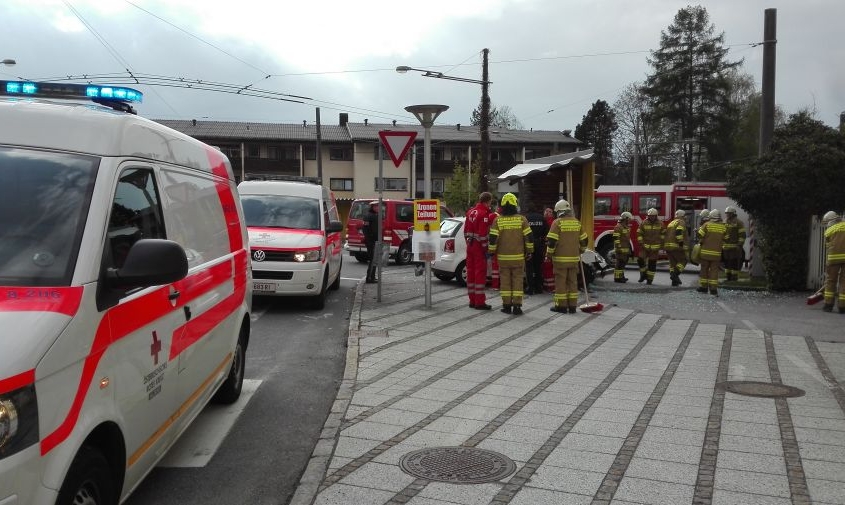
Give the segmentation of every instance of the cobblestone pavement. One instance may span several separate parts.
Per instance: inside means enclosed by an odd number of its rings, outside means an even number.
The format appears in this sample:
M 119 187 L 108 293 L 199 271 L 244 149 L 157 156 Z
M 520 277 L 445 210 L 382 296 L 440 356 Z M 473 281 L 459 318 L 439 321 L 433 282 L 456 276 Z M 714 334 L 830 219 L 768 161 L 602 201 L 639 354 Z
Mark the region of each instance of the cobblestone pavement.
M 296 505 L 439 504 L 702 504 L 844 504 L 845 494 L 845 344 L 822 341 L 808 336 L 695 319 L 672 318 L 612 304 L 599 313 L 560 314 L 549 311 L 551 295 L 527 296 L 522 317 L 502 314 L 496 291 L 488 290 L 489 312 L 469 309 L 466 291 L 455 284 L 432 281 L 432 308 L 424 308 L 424 281 L 409 269 L 386 269 L 380 286 L 360 284 L 351 316 L 346 372 L 338 396 L 292 503 Z M 471 484 L 442 482 L 406 473 L 400 463 L 410 452 L 433 447 L 461 447 L 492 450 L 514 461 L 516 470 L 491 482 Z M 727 392 L 725 381 L 761 381 L 763 393 L 781 384 L 802 389 L 803 396 L 764 398 Z

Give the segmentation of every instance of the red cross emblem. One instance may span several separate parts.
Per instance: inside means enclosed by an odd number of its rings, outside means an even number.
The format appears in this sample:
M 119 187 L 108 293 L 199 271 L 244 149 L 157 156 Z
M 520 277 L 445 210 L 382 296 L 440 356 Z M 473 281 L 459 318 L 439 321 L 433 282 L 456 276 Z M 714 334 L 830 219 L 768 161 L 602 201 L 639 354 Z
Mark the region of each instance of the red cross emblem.
M 157 365 L 159 361 L 158 355 L 162 348 L 161 341 L 158 339 L 156 331 L 152 331 L 152 337 L 153 341 L 150 348 L 151 354 L 154 358 L 154 365 Z

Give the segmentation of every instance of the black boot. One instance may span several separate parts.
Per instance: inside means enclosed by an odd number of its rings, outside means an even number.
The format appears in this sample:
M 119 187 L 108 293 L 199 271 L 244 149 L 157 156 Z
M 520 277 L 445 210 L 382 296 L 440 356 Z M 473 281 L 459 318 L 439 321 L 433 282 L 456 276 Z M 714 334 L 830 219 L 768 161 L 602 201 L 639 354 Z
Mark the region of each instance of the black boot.
M 678 273 L 676 272 L 671 272 L 670 275 L 671 280 L 671 284 L 673 287 L 681 284 Z
M 647 280 L 647 275 L 646 271 L 640 271 L 640 277 L 638 280 L 638 282 L 642 282 L 646 280 Z
M 513 315 L 522 315 L 523 313 L 522 308 L 521 310 L 521 305 L 514 305 L 512 311 Z
M 823 311 L 826 312 L 832 312 L 833 308 L 833 305 L 831 304 L 825 304 L 822 308 Z
M 568 313 L 573 314 L 577 312 L 577 308 L 575 307 L 570 306 L 569 308 L 568 306 Z
M 512 312 L 512 306 L 509 304 L 504 304 L 500 310 L 504 313 L 507 314 L 511 314 Z
M 700 293 L 706 293 L 708 292 L 708 288 L 706 287 L 698 287 L 696 291 Z

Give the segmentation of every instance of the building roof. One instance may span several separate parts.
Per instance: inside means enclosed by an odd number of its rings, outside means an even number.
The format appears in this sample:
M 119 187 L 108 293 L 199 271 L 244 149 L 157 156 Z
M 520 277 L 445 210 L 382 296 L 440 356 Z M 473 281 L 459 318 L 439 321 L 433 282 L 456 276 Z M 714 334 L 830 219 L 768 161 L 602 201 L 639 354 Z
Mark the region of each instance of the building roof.
M 316 126 L 312 124 L 274 123 L 238 122 L 187 120 L 155 120 L 155 121 L 195 138 L 225 140 L 263 140 L 316 142 Z M 338 125 L 321 125 L 321 140 L 328 142 L 349 142 L 350 138 L 346 128 Z
M 191 120 L 154 120 L 157 122 L 195 138 L 232 141 L 249 140 L 316 142 L 316 124 L 236 122 Z M 350 123 L 343 126 L 321 124 L 321 140 L 325 142 L 375 142 L 379 140 L 378 132 L 384 130 L 417 132 L 416 142 L 423 142 L 424 130 L 421 125 L 365 123 Z M 490 144 L 545 144 L 582 145 L 584 143 L 559 131 L 537 130 L 514 130 L 493 127 L 489 128 Z M 476 143 L 480 141 L 480 130 L 479 126 L 455 125 L 436 125 L 431 128 L 431 138 L 433 142 L 446 142 L 459 144 Z
M 551 168 L 556 168 L 563 167 L 570 164 L 577 165 L 581 165 L 586 161 L 592 159 L 594 155 L 594 149 L 589 149 L 585 150 L 528 160 L 531 162 L 518 164 L 513 167 L 496 178 L 500 181 L 514 181 L 525 177 L 531 174 L 548 171 Z

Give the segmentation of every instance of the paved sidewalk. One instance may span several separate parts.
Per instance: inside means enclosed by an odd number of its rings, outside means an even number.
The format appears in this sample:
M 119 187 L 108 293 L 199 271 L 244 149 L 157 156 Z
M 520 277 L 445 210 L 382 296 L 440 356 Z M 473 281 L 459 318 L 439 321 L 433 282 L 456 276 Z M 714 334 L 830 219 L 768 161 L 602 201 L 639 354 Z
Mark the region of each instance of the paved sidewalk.
M 488 289 L 489 312 L 469 309 L 465 288 L 432 280 L 432 309 L 423 306 L 424 281 L 409 269 L 390 269 L 384 271 L 381 302 L 376 301 L 378 285 L 359 284 L 351 317 L 346 372 L 334 406 L 293 500 L 293 505 L 442 504 L 452 505 L 499 504 L 844 504 L 845 495 L 845 345 L 818 341 L 814 338 L 689 319 L 675 319 L 612 305 L 599 314 L 560 314 L 549 311 L 551 295 L 527 296 L 522 317 L 502 314 L 497 292 Z M 438 447 L 467 447 L 464 473 L 479 480 L 492 475 L 493 482 L 469 484 L 442 482 L 404 472 L 399 462 L 412 451 Z M 724 381 L 753 381 L 799 388 L 806 394 L 790 398 L 762 398 L 725 392 Z M 424 457 L 405 457 L 405 467 L 423 468 L 432 478 L 449 477 L 451 456 L 433 450 Z M 496 452 L 478 454 L 472 448 Z

